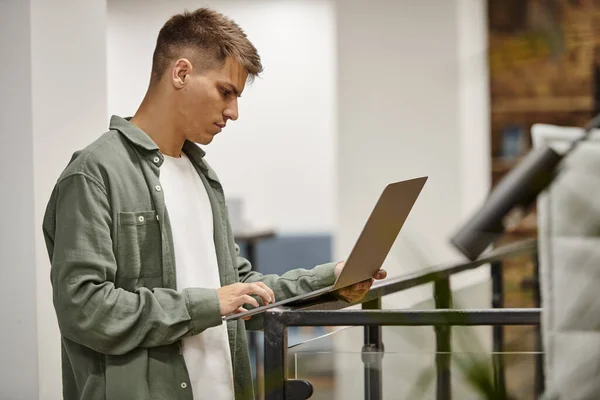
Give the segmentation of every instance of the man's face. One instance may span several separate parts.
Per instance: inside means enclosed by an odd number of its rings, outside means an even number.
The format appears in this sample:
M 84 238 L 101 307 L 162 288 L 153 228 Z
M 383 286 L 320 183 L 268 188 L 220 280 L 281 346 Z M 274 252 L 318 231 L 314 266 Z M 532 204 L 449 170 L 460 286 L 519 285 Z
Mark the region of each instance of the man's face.
M 194 72 L 186 77 L 186 82 L 180 90 L 176 106 L 179 117 L 178 130 L 184 135 L 186 139 L 199 144 L 209 144 L 216 134 L 220 133 L 229 120 L 238 120 L 238 99 L 244 89 L 248 74 L 246 70 L 236 61 L 232 58 L 227 58 L 225 63 L 220 67 L 201 72 Z

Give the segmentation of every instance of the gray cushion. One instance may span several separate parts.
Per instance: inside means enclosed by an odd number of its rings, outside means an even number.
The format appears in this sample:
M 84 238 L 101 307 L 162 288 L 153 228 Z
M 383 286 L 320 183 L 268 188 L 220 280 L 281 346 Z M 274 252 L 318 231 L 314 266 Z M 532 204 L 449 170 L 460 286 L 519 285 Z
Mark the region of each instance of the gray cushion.
M 551 186 L 538 200 L 538 207 L 540 278 L 543 310 L 542 328 L 544 341 L 546 386 L 555 398 L 574 400 L 583 399 L 597 399 L 600 395 L 600 307 L 600 197 L 600 140 L 596 131 L 589 142 L 584 142 L 565 159 L 561 173 Z M 582 135 L 582 129 L 558 127 L 547 125 L 534 125 L 532 135 L 536 147 L 547 144 L 559 151 L 564 151 L 569 142 Z

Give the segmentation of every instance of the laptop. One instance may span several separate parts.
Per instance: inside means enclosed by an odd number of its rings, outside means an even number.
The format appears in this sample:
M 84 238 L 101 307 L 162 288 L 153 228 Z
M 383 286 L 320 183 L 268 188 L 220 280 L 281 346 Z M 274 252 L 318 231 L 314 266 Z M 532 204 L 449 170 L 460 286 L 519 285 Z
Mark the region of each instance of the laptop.
M 340 274 L 333 285 L 314 291 L 258 307 L 242 313 L 230 315 L 222 318 L 226 321 L 233 320 L 258 314 L 275 307 L 302 303 L 369 279 L 380 269 L 406 220 L 428 177 L 422 177 L 393 183 L 385 187 L 369 217 L 358 239 L 352 249 Z

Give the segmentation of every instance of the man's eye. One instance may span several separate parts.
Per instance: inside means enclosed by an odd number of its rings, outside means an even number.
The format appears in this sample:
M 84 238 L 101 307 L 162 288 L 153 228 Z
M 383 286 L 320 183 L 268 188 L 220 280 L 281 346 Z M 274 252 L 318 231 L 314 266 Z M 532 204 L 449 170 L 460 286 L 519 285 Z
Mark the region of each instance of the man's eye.
M 225 89 L 221 89 L 222 94 L 224 97 L 228 97 L 231 93 L 229 90 Z

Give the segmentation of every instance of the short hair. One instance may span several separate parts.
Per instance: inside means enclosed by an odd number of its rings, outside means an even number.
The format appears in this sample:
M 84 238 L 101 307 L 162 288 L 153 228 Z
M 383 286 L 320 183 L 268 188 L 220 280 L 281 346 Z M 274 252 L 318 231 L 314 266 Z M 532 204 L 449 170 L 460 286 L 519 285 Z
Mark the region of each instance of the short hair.
M 154 51 L 150 84 L 157 83 L 171 63 L 183 56 L 191 50 L 197 55 L 197 60 L 201 69 L 209 69 L 223 65 L 227 57 L 233 57 L 248 73 L 250 82 L 263 71 L 260 57 L 255 47 L 250 41 L 244 31 L 231 19 L 209 8 L 200 8 L 194 11 L 188 11 L 173 16 L 164 24 L 159 33 Z

